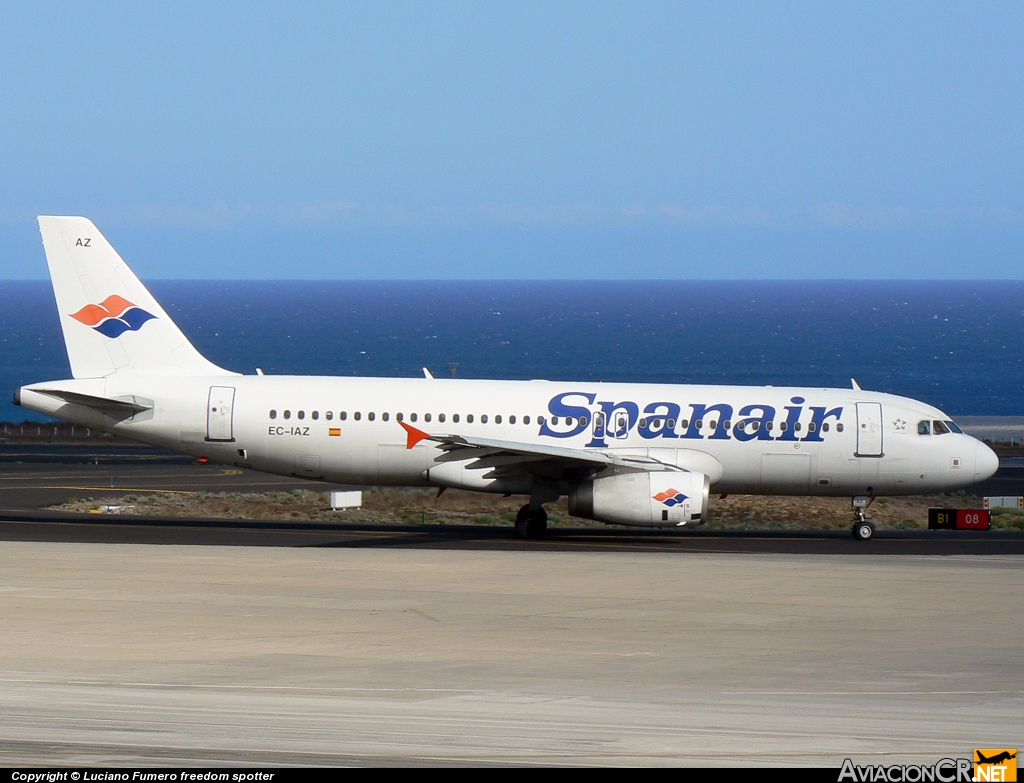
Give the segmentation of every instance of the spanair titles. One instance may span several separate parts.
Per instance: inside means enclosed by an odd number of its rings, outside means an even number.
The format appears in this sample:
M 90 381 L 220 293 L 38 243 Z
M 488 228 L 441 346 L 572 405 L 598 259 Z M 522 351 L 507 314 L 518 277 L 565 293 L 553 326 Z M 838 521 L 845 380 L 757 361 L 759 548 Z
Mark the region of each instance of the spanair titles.
M 553 396 L 547 405 L 551 418 L 540 425 L 540 437 L 568 439 L 590 431 L 592 437 L 586 448 L 608 448 L 611 442 L 627 438 L 634 431 L 644 440 L 657 439 L 816 442 L 822 442 L 833 424 L 838 432 L 843 432 L 843 406 L 806 405 L 805 397 L 792 396 L 781 417 L 775 406 L 763 402 L 735 406 L 725 403 L 681 403 L 673 401 L 646 402 L 597 400 L 597 393 L 570 391 Z

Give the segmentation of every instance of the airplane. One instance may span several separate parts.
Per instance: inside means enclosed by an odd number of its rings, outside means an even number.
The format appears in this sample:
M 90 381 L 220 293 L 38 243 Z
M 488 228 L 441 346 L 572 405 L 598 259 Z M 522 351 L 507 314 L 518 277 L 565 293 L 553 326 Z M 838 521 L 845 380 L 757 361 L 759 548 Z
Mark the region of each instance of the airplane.
M 862 390 L 854 380 L 851 389 L 750 386 L 435 379 L 425 368 L 423 379 L 244 375 L 217 366 L 200 354 L 90 220 L 83 217 L 40 216 L 38 220 L 73 378 L 24 385 L 15 392 L 15 403 L 48 416 L 195 457 L 263 472 L 342 484 L 451 488 L 529 497 L 516 516 L 515 529 L 524 539 L 542 538 L 548 525 L 544 505 L 567 495 L 571 515 L 611 524 L 673 528 L 704 524 L 713 493 L 852 497 L 854 538 L 869 541 L 876 531 L 866 511 L 875 497 L 947 492 L 968 487 L 995 474 L 999 459 L 987 445 L 962 432 L 949 416 L 931 405 L 904 397 Z
M 990 764 L 997 765 L 1005 761 L 1011 760 L 1016 758 L 1016 754 L 1005 750 L 997 754 L 990 758 L 985 757 L 977 748 L 975 751 L 977 758 L 975 763 L 982 764 Z

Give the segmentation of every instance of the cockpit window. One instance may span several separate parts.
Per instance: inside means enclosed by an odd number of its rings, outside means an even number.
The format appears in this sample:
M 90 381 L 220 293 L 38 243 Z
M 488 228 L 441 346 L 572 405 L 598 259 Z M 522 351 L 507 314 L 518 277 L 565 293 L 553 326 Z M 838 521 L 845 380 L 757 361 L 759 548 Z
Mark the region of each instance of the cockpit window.
M 924 420 L 919 422 L 918 427 L 918 431 L 919 435 L 931 435 L 931 422 Z
M 962 430 L 957 424 L 947 419 L 944 423 L 948 426 L 951 431 L 958 434 L 963 434 Z
M 941 421 L 935 420 L 933 423 L 933 434 L 937 435 L 946 434 L 950 432 L 949 428 Z

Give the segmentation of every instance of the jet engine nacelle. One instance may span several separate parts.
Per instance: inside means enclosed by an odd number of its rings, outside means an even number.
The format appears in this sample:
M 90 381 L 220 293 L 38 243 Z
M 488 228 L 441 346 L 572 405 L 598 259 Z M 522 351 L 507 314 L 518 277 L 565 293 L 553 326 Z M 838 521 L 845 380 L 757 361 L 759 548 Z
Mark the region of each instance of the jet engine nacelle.
M 636 526 L 661 527 L 681 526 L 691 522 L 701 524 L 707 510 L 711 479 L 706 474 L 697 472 L 658 471 L 626 473 L 588 480 L 572 486 L 568 497 L 570 515 L 611 523 Z

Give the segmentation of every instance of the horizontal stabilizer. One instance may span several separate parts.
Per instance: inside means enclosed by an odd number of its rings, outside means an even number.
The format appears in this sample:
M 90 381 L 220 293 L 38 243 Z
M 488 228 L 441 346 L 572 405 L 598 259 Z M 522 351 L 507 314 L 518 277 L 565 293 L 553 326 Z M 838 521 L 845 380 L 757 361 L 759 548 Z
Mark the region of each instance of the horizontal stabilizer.
M 68 403 L 81 405 L 112 414 L 133 415 L 153 408 L 152 402 L 144 402 L 139 398 L 133 396 L 126 399 L 117 399 L 101 397 L 63 390 L 33 388 L 32 391 L 41 394 L 56 398 Z

